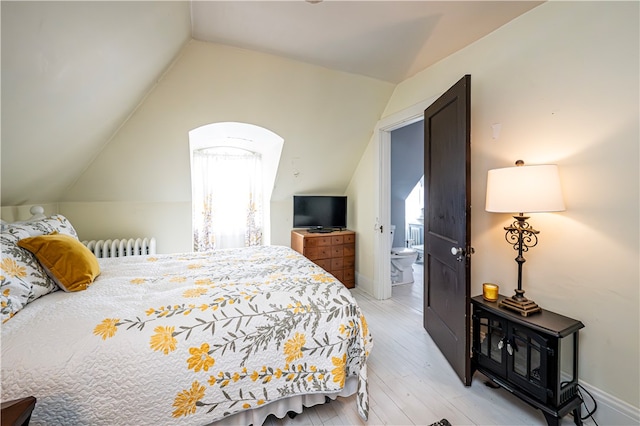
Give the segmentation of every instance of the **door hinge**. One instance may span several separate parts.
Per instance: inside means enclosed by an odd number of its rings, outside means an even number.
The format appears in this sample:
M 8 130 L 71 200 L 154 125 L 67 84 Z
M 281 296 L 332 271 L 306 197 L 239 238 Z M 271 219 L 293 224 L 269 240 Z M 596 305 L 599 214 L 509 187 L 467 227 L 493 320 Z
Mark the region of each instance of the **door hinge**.
M 475 253 L 475 249 L 471 246 L 468 246 L 466 252 L 466 257 L 468 258 L 472 257 L 470 256 Z

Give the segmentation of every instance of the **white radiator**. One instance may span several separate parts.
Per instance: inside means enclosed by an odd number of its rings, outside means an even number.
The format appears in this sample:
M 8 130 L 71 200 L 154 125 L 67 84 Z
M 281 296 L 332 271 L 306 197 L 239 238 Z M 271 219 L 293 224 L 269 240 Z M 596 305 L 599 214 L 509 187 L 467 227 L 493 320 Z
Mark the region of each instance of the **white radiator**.
M 97 258 L 107 258 L 129 256 L 136 256 L 152 254 L 156 254 L 156 239 L 153 237 L 149 238 L 102 240 L 81 241 Z
M 423 224 L 409 224 L 409 232 L 410 246 L 416 245 L 420 245 L 424 244 L 423 237 Z

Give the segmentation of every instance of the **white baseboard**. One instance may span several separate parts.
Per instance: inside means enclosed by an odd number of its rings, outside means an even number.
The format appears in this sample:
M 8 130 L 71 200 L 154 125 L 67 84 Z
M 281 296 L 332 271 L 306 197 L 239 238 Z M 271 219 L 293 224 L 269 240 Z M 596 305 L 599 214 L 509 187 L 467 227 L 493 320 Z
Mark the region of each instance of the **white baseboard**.
M 580 385 L 594 398 L 597 404 L 597 410 L 593 416 L 598 425 L 603 426 L 627 426 L 640 425 L 640 409 L 583 381 L 579 380 Z M 361 275 L 356 272 L 356 287 L 371 296 L 373 296 L 373 282 L 365 276 Z M 582 390 L 582 396 L 589 410 L 593 410 L 593 402 L 586 393 Z M 586 425 L 594 424 L 590 418 L 585 420 Z M 570 380 L 570 376 L 563 373 L 563 379 Z M 582 416 L 586 416 L 586 411 L 583 405 L 582 410 Z
M 356 283 L 356 287 L 360 290 L 366 293 L 371 296 L 373 296 L 373 281 L 367 277 L 363 275 L 362 275 L 356 271 L 355 275 Z
M 579 381 L 580 385 L 586 389 L 593 397 L 597 404 L 597 410 L 593 416 L 598 424 L 602 426 L 623 426 L 640 425 L 640 408 L 627 403 L 609 394 L 582 381 Z M 582 392 L 582 396 L 589 410 L 593 410 L 593 402 L 588 395 Z M 583 406 L 582 417 L 586 414 Z M 590 424 L 589 420 L 585 421 Z

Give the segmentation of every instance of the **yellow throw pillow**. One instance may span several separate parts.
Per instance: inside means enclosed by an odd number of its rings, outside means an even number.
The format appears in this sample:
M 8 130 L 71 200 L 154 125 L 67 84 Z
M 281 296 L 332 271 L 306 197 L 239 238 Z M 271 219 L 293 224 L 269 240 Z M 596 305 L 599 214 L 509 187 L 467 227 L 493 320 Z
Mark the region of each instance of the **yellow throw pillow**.
M 55 233 L 26 238 L 18 241 L 18 245 L 34 254 L 49 275 L 59 287 L 68 292 L 82 291 L 86 289 L 100 273 L 99 262 L 92 252 L 73 236 Z

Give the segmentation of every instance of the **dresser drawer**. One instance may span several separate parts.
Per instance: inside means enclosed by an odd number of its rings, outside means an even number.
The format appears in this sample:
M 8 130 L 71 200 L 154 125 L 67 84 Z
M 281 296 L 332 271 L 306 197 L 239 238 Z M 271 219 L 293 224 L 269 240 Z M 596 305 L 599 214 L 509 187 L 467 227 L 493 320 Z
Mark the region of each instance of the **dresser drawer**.
M 342 269 L 343 269 L 344 265 L 344 259 L 341 257 L 337 258 L 332 258 L 330 264 L 331 262 L 331 270 Z
M 329 272 L 337 279 L 342 282 L 344 279 L 344 275 L 342 270 L 338 270 Z
M 331 257 L 333 258 L 342 257 L 344 254 L 344 246 L 342 245 L 339 245 L 335 246 L 331 246 Z
M 343 245 L 343 255 L 346 256 L 355 256 L 355 244 L 353 243 L 349 244 L 347 244 Z
M 343 259 L 343 267 L 345 268 L 349 268 L 354 269 L 355 267 L 355 256 L 344 256 Z
M 347 269 L 343 270 L 343 279 L 346 281 L 353 281 L 355 278 L 355 273 L 353 269 Z
M 331 237 L 326 236 L 324 237 L 309 237 L 304 239 L 304 247 L 307 248 L 323 246 L 330 246 L 332 242 L 332 241 Z
M 326 271 L 329 271 L 331 268 L 332 264 L 332 260 L 330 259 L 317 259 L 312 261 L 316 264 L 322 268 Z
M 331 251 L 330 246 L 323 247 L 317 247 L 305 248 L 304 252 L 304 256 L 311 260 L 324 259 L 331 258 Z

